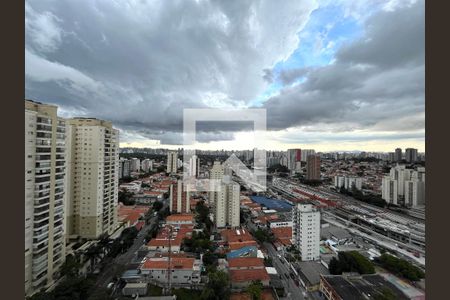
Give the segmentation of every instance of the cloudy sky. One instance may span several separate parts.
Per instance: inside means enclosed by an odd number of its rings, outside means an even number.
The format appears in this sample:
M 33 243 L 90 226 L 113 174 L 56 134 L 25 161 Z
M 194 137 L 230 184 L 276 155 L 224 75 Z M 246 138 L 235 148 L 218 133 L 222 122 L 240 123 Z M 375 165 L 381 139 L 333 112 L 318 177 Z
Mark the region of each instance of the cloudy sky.
M 425 152 L 424 31 L 424 1 L 392 0 L 329 0 L 319 1 L 297 0 L 288 1 L 150 0 L 127 1 L 123 0 L 38 0 L 26 1 L 25 98 L 58 105 L 63 117 L 86 116 L 111 120 L 120 131 L 121 146 L 158 146 L 178 147 L 183 139 L 183 108 L 257 108 L 266 109 L 268 130 L 264 144 L 257 141 L 256 145 L 268 149 L 313 148 L 319 151 L 341 150 L 392 151 L 397 147 L 415 147 Z M 206 123 L 198 128 L 196 149 L 251 149 L 255 142 L 248 126 L 230 126 Z

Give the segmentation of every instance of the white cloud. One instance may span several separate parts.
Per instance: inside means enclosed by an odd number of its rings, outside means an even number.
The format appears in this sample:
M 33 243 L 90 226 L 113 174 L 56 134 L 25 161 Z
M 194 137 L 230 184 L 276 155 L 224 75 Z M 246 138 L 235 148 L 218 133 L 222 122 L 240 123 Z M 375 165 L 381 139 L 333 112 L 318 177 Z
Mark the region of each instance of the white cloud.
M 54 52 L 60 45 L 62 41 L 63 32 L 58 23 L 62 23 L 62 20 L 50 12 L 46 11 L 39 13 L 32 8 L 28 3 L 25 3 L 25 20 L 26 36 L 28 39 L 27 44 L 36 48 L 36 50 L 44 52 Z

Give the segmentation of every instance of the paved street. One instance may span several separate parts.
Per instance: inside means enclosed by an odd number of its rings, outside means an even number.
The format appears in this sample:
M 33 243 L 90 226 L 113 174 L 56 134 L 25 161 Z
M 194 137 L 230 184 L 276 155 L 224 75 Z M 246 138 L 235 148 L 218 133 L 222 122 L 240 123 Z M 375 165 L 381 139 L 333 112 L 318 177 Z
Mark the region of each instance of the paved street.
M 144 239 L 147 233 L 155 222 L 159 221 L 157 216 L 153 216 L 150 220 L 149 224 L 144 226 L 138 234 L 132 246 L 124 253 L 119 255 L 115 258 L 111 264 L 111 267 L 106 268 L 103 273 L 99 275 L 97 282 L 97 286 L 101 286 L 106 287 L 108 283 L 112 281 L 114 276 L 117 275 L 116 272 L 122 269 L 126 269 L 126 266 L 131 263 L 133 258 L 135 254 L 138 250 L 144 243 Z M 164 205 L 162 209 L 163 211 L 168 206 L 167 201 L 164 201 Z
M 277 271 L 278 275 L 282 276 L 281 280 L 286 292 L 286 297 L 280 298 L 281 299 L 305 299 L 304 295 L 305 291 L 301 285 L 299 287 L 295 284 L 293 280 L 289 275 L 293 271 L 288 262 L 282 257 L 277 257 L 280 253 L 274 248 L 272 244 L 265 242 L 263 245 L 268 252 L 268 256 L 272 258 L 272 262 Z M 247 228 L 253 230 L 257 229 L 255 225 L 250 222 L 246 223 Z M 287 279 L 285 274 L 290 277 Z
M 292 278 L 287 279 L 286 274 L 288 275 L 293 272 L 291 267 L 289 263 L 283 257 L 279 258 L 278 256 L 279 254 L 272 244 L 268 243 L 264 243 L 264 247 L 267 249 L 269 257 L 273 258 L 272 259 L 273 265 L 277 270 L 278 274 L 282 276 L 282 282 L 285 288 L 287 296 L 279 299 L 305 299 L 304 294 L 305 291 L 301 285 L 297 286 Z

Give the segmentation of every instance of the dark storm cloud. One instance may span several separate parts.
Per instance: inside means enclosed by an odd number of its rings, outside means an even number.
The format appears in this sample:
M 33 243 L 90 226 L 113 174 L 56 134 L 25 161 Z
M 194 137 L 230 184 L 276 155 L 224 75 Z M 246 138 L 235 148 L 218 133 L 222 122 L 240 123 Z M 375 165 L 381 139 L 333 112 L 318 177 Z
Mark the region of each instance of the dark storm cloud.
M 324 67 L 283 70 L 277 75 L 272 70 L 276 63 L 286 59 L 299 45 L 297 34 L 303 27 L 315 5 L 310 1 L 285 1 L 281 6 L 275 1 L 93 1 L 84 0 L 63 1 L 26 1 L 26 47 L 25 51 L 26 75 L 25 93 L 27 98 L 57 104 L 65 116 L 90 116 L 110 120 L 123 131 L 129 142 L 135 137 L 163 140 L 162 143 L 179 144 L 182 139 L 182 108 L 231 107 L 243 107 L 263 93 L 272 82 L 278 81 L 284 85 L 278 95 L 270 98 L 264 105 L 267 111 L 269 129 L 276 130 L 299 126 L 310 126 L 304 130 L 321 131 L 326 123 L 334 132 L 361 129 L 377 131 L 408 131 L 424 129 L 424 6 L 422 1 L 412 5 L 397 6 L 390 11 L 381 11 L 365 21 L 365 32 L 361 38 L 339 49 L 332 64 Z M 196 140 L 205 142 L 234 139 L 232 131 L 248 130 L 248 126 L 215 124 L 201 126 Z
M 424 3 L 419 1 L 411 6 L 401 7 L 394 11 L 383 11 L 366 20 L 365 33 L 362 38 L 349 44 L 338 50 L 334 62 L 330 65 L 313 69 L 297 69 L 281 72 L 278 79 L 285 84 L 293 83 L 299 78 L 305 76 L 306 80 L 301 84 L 285 88 L 276 96 L 269 99 L 264 105 L 267 110 L 269 128 L 277 130 L 295 126 L 311 125 L 318 122 L 334 124 L 344 122 L 351 123 L 354 129 L 372 128 L 376 130 L 424 130 Z M 395 119 L 414 120 L 406 126 L 395 122 Z
M 297 32 L 302 29 L 309 15 L 316 5 L 310 1 L 290 1 L 281 6 L 269 1 L 90 1 L 86 0 L 66 1 L 26 1 L 26 98 L 58 104 L 67 115 L 83 113 L 91 116 L 110 120 L 119 127 L 126 128 L 134 122 L 133 128 L 154 132 L 172 132 L 175 136 L 182 128 L 182 108 L 197 108 L 231 106 L 241 106 L 261 93 L 267 86 L 262 70 L 272 68 L 276 62 L 289 56 L 298 45 Z
M 419 130 L 424 128 L 424 4 L 420 1 L 413 5 L 389 12 L 385 11 L 375 15 L 366 21 L 364 37 L 340 49 L 333 64 L 312 70 L 298 69 L 282 72 L 279 79 L 286 84 L 294 82 L 298 78 L 306 75 L 306 79 L 303 83 L 282 90 L 280 94 L 268 100 L 264 106 L 267 110 L 269 127 L 273 129 L 281 129 L 294 126 L 315 124 L 313 122 L 338 123 L 344 121 L 353 123 L 354 129 L 371 127 L 381 130 Z M 415 120 L 406 126 L 402 126 L 395 121 L 400 118 Z

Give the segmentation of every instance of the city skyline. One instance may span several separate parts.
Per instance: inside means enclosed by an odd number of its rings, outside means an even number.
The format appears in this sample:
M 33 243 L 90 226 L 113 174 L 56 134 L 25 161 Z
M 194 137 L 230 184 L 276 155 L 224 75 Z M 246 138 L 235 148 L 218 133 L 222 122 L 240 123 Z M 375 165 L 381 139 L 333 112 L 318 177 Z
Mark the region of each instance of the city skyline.
M 62 117 L 93 117 L 110 121 L 120 130 L 121 146 L 178 148 L 182 139 L 182 108 L 263 108 L 267 109 L 268 145 L 260 148 L 283 150 L 291 148 L 310 148 L 319 151 L 378 151 L 389 152 L 396 148 L 417 148 L 419 152 L 425 152 L 424 107 L 424 1 L 374 1 L 367 4 L 348 1 L 296 1 L 274 9 L 270 3 L 189 1 L 178 3 L 120 3 L 79 1 L 74 6 L 69 0 L 56 3 L 25 1 L 26 31 L 25 48 L 26 98 L 58 106 Z M 193 145 L 199 149 L 244 149 L 253 133 L 244 131 L 222 131 L 211 125 L 197 134 L 200 143 Z

